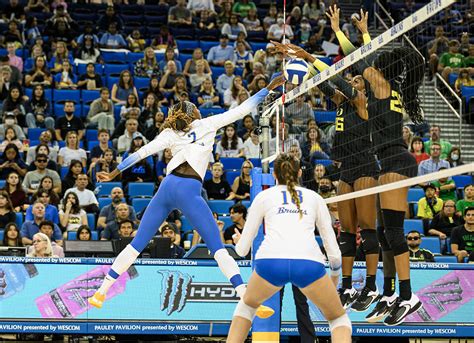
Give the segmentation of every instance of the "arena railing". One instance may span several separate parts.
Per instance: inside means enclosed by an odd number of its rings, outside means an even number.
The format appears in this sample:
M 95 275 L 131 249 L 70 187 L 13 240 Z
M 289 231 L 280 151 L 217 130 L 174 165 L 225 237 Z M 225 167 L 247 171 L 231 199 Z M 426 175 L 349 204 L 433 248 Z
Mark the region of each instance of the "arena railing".
M 434 79 L 434 89 L 439 98 L 445 102 L 445 103 L 458 119 L 459 123 L 459 127 L 458 146 L 461 146 L 462 139 L 463 107 L 463 101 L 456 93 L 447 81 L 437 72 Z M 438 84 L 439 82 L 447 89 L 456 100 L 459 104 L 458 112 L 456 109 L 451 103 L 438 88 Z M 438 97 L 435 97 L 435 107 L 437 109 Z

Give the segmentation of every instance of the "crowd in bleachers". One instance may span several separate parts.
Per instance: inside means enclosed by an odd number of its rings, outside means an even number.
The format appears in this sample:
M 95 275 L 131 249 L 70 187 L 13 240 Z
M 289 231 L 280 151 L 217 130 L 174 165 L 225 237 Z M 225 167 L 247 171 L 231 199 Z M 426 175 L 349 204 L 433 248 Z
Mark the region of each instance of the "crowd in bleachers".
M 158 156 L 148 157 L 109 183 L 96 183 L 96 172 L 112 171 L 121 160 L 155 138 L 166 117 L 168 106 L 182 100 L 189 100 L 197 104 L 203 117 L 218 114 L 235 107 L 266 86 L 273 74 L 281 70 L 282 56 L 268 40 L 280 40 L 285 30 L 287 37 L 310 52 L 325 55 L 322 41 L 335 42 L 332 32 L 324 19 L 326 4 L 319 0 L 294 1 L 286 19 L 280 8 L 265 1 L 211 1 L 199 0 L 153 1 L 135 4 L 112 4 L 33 0 L 27 1 L 0 1 L 0 154 L 0 178 L 4 190 L 0 195 L 0 232 L 4 245 L 32 245 L 31 256 L 49 254 L 61 256 L 63 240 L 114 239 L 133 236 L 143 211 L 166 174 L 166 166 L 172 157 L 168 149 Z M 257 128 L 259 109 L 256 108 L 240 122 L 228 126 L 221 132 L 203 188 L 203 196 L 207 198 L 221 228 L 223 241 L 232 244 L 233 230 L 243 228 L 250 197 L 251 169 L 261 165 Z M 338 178 L 337 165 L 330 159 L 335 115 L 331 102 L 316 88 L 286 105 L 285 130 L 281 132 L 285 149 L 300 160 L 303 170 L 302 183 L 325 197 L 334 196 Z M 420 174 L 461 164 L 460 149 L 440 139 L 440 132 L 433 126 L 427 138 L 427 128 L 408 125 L 406 129 L 406 143 L 420 163 Z M 187 220 L 176 210 L 167 219 L 168 226 L 161 225 L 160 233 L 171 237 L 176 247 L 182 246 L 186 240 L 196 244 L 201 240 Z M 361 41 L 349 16 L 346 12 L 342 29 L 354 41 Z M 271 149 L 276 148 L 276 116 L 271 121 Z M 424 233 L 442 238 L 440 228 L 425 226 Z M 330 205 L 334 226 L 338 226 L 336 205 Z M 417 209 L 411 215 L 422 218 L 422 206 L 416 203 Z M 442 149 L 441 160 L 437 160 L 435 148 L 439 142 Z M 440 204 L 446 181 L 439 180 Z M 328 65 L 333 62 L 333 57 L 321 57 Z M 172 256 L 181 256 L 183 252 L 176 248 Z M 447 252 L 439 243 L 436 253 Z M 472 53 L 462 61 L 472 61 Z M 42 233 L 51 241 L 49 246 Z
M 474 123 L 474 101 L 472 97 L 474 93 L 474 40 L 472 36 L 474 20 L 474 14 L 468 2 L 461 2 L 447 8 L 438 14 L 432 24 L 416 32 L 412 39 L 422 47 L 426 47 L 423 51 L 429 64 L 430 77 L 433 77 L 435 73 L 439 73 L 452 88 L 455 93 L 464 100 L 464 112 L 469 123 Z M 397 21 L 421 8 L 426 3 L 406 0 L 402 2 L 389 2 L 389 8 L 393 18 Z M 451 96 L 448 90 L 445 95 Z M 441 85 L 441 90 L 447 90 Z

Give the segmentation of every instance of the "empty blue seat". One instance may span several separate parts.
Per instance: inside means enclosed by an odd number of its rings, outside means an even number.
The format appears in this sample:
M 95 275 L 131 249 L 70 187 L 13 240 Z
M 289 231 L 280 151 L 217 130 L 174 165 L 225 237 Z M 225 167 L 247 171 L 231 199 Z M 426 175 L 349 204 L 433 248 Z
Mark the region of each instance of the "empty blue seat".
M 136 213 L 140 213 L 142 210 L 148 206 L 151 200 L 150 198 L 134 198 L 132 201 L 132 205 L 135 210 Z
M 213 81 L 215 82 L 220 75 L 225 74 L 225 69 L 224 67 L 212 66 L 211 65 L 212 77 Z
M 104 59 L 105 63 L 115 62 L 126 63 L 127 61 L 127 53 L 123 52 L 103 51 L 101 53 L 102 58 Z
M 200 48 L 204 51 L 202 52 L 207 53 L 210 49 L 210 48 L 214 46 L 218 46 L 220 44 L 216 41 L 202 41 L 201 39 L 200 44 Z
M 150 81 L 150 79 L 149 78 L 139 77 L 134 77 L 134 84 L 137 89 L 148 88 Z
M 435 262 L 440 263 L 458 263 L 457 258 L 456 256 L 444 256 L 442 255 L 438 256 L 434 256 Z
M 82 90 L 82 102 L 88 104 L 95 100 L 100 98 L 100 91 L 98 90 Z
M 2 230 L 4 229 L 0 230 L 0 241 L 3 241 L 4 235 L 4 230 Z
M 112 86 L 117 83 L 117 85 L 119 81 L 119 77 L 117 76 L 112 76 L 108 75 L 107 77 L 106 75 L 106 83 L 108 88 L 112 89 Z
M 234 224 L 233 223 L 230 216 L 223 216 L 219 217 L 219 221 L 220 220 L 224 222 L 224 229 L 229 227 Z
M 127 61 L 130 63 L 134 64 L 139 60 L 143 58 L 144 54 L 143 52 L 132 52 L 127 55 Z
M 87 214 L 88 225 L 91 230 L 96 230 L 96 219 L 94 214 L 90 213 Z
M 106 206 L 110 205 L 112 202 L 112 198 L 108 197 L 100 197 L 99 199 L 98 197 L 99 208 L 101 209 Z
M 24 220 L 23 213 L 16 213 L 16 217 L 15 222 L 20 229 L 23 224 Z
M 458 74 L 452 73 L 450 73 L 448 77 L 448 81 L 451 86 L 454 86 L 455 82 L 458 77 Z
M 29 128 L 28 131 L 28 139 L 33 140 L 39 140 L 39 138 L 42 132 L 46 131 L 46 129 L 44 128 Z
M 199 42 L 194 40 L 176 40 L 177 45 L 178 49 L 180 52 L 185 50 L 188 51 L 193 50 L 199 47 Z
M 468 185 L 471 184 L 473 184 L 473 180 L 472 176 L 468 175 L 456 175 L 452 177 L 452 179 L 455 183 L 457 188 L 463 188 Z
M 88 114 L 90 109 L 90 105 L 84 104 L 82 106 L 82 112 L 81 116 L 84 118 L 86 118 Z
M 252 158 L 250 159 L 249 159 L 251 163 L 252 163 L 254 167 L 261 167 L 262 165 L 261 159 L 257 158 Z
M 152 197 L 154 193 L 154 183 L 150 182 L 132 182 L 128 184 L 128 196 L 132 198 L 137 197 Z
M 122 188 L 122 186 L 121 182 L 102 182 L 96 184 L 96 196 L 99 197 L 109 197 L 111 192 L 113 188 L 118 187 Z
M 423 224 L 421 219 L 405 219 L 404 222 L 404 232 L 405 236 L 409 232 L 414 230 L 419 232 L 419 233 L 423 234 Z
M 428 237 L 422 237 L 422 241 L 420 245 L 420 248 L 426 249 L 430 251 L 434 254 L 440 254 L 441 252 L 440 241 L 438 237 L 426 236 Z
M 183 66 L 184 66 L 187 60 L 192 58 L 192 54 L 182 53 L 180 52 L 179 56 L 178 58 L 182 65 Z
M 474 97 L 474 86 L 462 86 L 461 88 L 461 92 L 462 96 L 466 98 L 466 105 L 468 104 L 469 100 L 473 95 Z
M 90 152 L 92 149 L 100 144 L 100 142 L 96 140 L 92 141 L 88 141 L 87 143 L 87 147 Z
M 334 111 L 315 111 L 314 113 L 315 119 L 317 122 L 318 123 L 333 123 L 335 120 L 336 116 L 336 112 Z
M 0 189 L 5 187 L 6 183 L 6 180 L 0 180 Z
M 243 204 L 241 205 L 243 205 L 247 208 L 249 208 L 251 204 L 251 201 L 249 200 L 244 200 L 240 202 Z
M 69 100 L 73 101 L 77 104 L 80 103 L 80 99 L 81 95 L 80 94 L 80 90 L 64 90 L 54 89 L 53 92 L 53 99 L 55 103 L 62 102 Z
M 259 50 L 261 50 L 265 51 L 268 43 L 266 42 L 249 42 L 249 43 L 251 47 L 253 52 L 255 52 Z
M 228 158 L 222 157 L 221 156 L 220 161 L 224 166 L 224 170 L 235 169 L 239 170 L 239 172 L 244 161 L 244 159 L 242 158 Z
M 98 130 L 94 129 L 87 129 L 86 132 L 86 140 L 89 141 L 94 141 L 98 140 Z
M 216 212 L 219 214 L 228 214 L 230 210 L 228 209 L 233 206 L 234 202 L 229 200 L 210 200 L 209 199 L 208 204 L 212 212 Z
M 240 173 L 240 170 L 237 171 L 227 170 L 226 169 L 225 174 L 226 179 L 230 185 L 232 185 L 235 179 L 235 178 L 239 177 Z
M 104 75 L 119 75 L 122 71 L 127 70 L 129 70 L 129 65 L 128 63 L 126 64 L 105 64 L 104 67 Z
M 206 118 L 206 117 L 218 114 L 226 112 L 225 111 L 225 109 L 221 108 L 201 108 L 200 111 L 202 118 Z
M 419 188 L 409 188 L 407 197 L 407 201 L 410 202 L 417 202 L 422 198 L 425 196 L 424 191 L 423 189 Z

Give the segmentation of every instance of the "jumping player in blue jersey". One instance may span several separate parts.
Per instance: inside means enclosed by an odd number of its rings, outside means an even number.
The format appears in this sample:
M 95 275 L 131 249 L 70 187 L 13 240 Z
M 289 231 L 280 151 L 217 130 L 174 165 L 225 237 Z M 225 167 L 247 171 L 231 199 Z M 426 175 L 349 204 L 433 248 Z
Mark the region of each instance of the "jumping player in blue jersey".
M 219 230 L 210 209 L 201 195 L 202 182 L 204 178 L 212 151 L 216 133 L 221 128 L 241 119 L 260 103 L 271 91 L 286 82 L 283 77 L 277 77 L 265 88 L 261 90 L 236 108 L 221 114 L 202 119 L 199 111 L 193 103 L 185 101 L 177 104 L 170 109 L 168 117 L 163 125 L 161 133 L 152 141 L 122 161 L 114 171 L 110 173 L 101 172 L 97 174 L 98 181 L 103 182 L 111 181 L 122 172 L 139 161 L 159 152 L 167 148 L 171 149 L 173 157 L 167 167 L 167 175 L 145 211 L 136 235 L 132 242 L 118 255 L 98 291 L 89 299 L 89 303 L 96 307 L 101 308 L 106 297 L 106 293 L 119 276 L 130 267 L 154 235 L 161 224 L 172 210 L 177 209 L 182 211 L 203 238 L 225 276 L 229 279 L 240 298 L 246 290 L 237 264 L 224 247 L 220 239 Z M 273 314 L 273 310 L 262 308 L 258 315 L 264 317 Z

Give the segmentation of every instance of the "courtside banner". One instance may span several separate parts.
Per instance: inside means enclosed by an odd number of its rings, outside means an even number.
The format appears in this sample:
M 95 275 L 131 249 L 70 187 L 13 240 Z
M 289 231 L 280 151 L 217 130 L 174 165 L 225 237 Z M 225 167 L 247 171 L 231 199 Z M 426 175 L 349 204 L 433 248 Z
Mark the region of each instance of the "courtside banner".
M 0 257 L 0 332 L 24 332 L 118 334 L 201 334 L 222 335 L 226 333 L 236 304 L 238 300 L 234 290 L 213 261 L 177 260 L 140 260 L 119 278 L 110 291 L 102 309 L 91 308 L 87 300 L 98 288 L 109 269 L 113 259 L 76 258 L 56 259 L 33 259 L 13 257 Z M 424 309 L 408 319 L 403 326 L 392 328 L 364 322 L 365 313 L 348 312 L 354 324 L 354 334 L 358 336 L 382 335 L 391 336 L 397 335 L 433 337 L 474 336 L 474 316 L 472 311 L 474 303 L 474 265 L 460 264 L 430 264 L 414 263 L 412 267 L 412 282 L 413 288 L 424 304 Z M 286 287 L 283 301 L 282 322 L 282 335 L 297 335 L 295 307 L 290 287 Z M 310 304 L 311 315 L 319 335 L 329 334 L 320 311 Z M 353 278 L 355 287 L 359 289 L 364 285 L 365 270 L 363 264 L 356 264 Z M 249 261 L 240 261 L 243 279 L 248 281 L 251 271 Z M 383 275 L 380 269 L 377 275 L 379 289 L 382 288 Z

